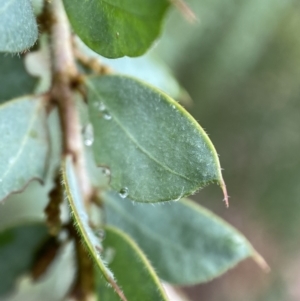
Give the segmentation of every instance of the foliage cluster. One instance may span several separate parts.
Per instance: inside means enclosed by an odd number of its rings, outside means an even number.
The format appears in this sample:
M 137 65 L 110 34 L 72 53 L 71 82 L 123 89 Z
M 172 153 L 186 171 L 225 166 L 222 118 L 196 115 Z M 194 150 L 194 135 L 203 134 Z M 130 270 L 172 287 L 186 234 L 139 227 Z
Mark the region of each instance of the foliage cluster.
M 53 282 L 44 280 L 52 275 L 63 280 L 64 288 L 51 291 L 53 301 L 71 297 L 76 300 L 104 300 L 153 301 L 168 300 L 160 280 L 177 285 L 189 285 L 205 282 L 218 276 L 245 258 L 252 257 L 264 266 L 263 259 L 240 233 L 211 212 L 185 198 L 211 183 L 218 183 L 224 191 L 226 204 L 228 200 L 217 153 L 206 133 L 184 108 L 186 93 L 165 65 L 147 54 L 139 58 L 129 58 L 143 55 L 159 35 L 165 14 L 171 5 L 175 5 L 185 12 L 189 12 L 184 3 L 178 0 L 121 0 L 54 0 L 50 1 L 0 0 L 0 51 L 5 53 L 0 55 L 0 159 L 0 201 L 4 203 L 0 211 L 0 269 L 1 273 L 0 298 L 8 298 L 22 275 L 30 275 L 30 285 L 21 291 L 24 297 L 29 290 L 32 301 L 35 282 L 44 282 L 48 287 Z M 63 266 L 59 274 L 55 274 L 55 266 Z M 34 184 L 31 180 L 38 180 L 44 185 Z M 39 210 L 45 205 L 45 217 Z M 13 57 L 6 53 L 19 53 Z

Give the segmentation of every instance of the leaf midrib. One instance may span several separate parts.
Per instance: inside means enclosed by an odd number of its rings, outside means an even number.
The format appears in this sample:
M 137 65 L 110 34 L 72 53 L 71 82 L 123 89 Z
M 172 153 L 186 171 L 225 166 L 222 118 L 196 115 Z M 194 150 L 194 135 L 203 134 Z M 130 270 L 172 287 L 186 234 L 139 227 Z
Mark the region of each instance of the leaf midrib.
M 90 252 L 94 260 L 107 281 L 116 281 L 110 277 L 108 268 L 105 265 L 101 257 L 98 258 L 96 249 L 93 245 L 91 240 L 92 240 L 89 234 L 87 229 L 89 226 L 80 215 L 80 211 L 84 211 L 86 215 L 84 204 L 83 200 L 76 202 L 76 196 L 74 196 L 74 190 L 71 189 L 71 182 L 72 176 L 69 175 L 71 166 L 66 166 L 69 164 L 70 158 L 67 158 L 64 164 L 65 164 L 63 171 L 65 186 L 66 191 L 70 206 L 73 212 L 73 218 L 79 229 L 78 229 L 81 235 L 83 240 Z M 75 180 L 76 179 L 74 174 L 73 176 Z

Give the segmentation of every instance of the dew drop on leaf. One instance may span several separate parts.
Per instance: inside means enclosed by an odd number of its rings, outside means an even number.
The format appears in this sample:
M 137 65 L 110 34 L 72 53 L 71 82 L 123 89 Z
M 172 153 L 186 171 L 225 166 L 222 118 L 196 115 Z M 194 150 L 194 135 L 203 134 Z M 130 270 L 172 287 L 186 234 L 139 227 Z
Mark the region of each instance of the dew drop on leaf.
M 112 118 L 112 117 L 108 111 L 106 110 L 104 111 L 103 112 L 103 116 L 105 120 L 111 120 Z
M 105 111 L 106 109 L 105 104 L 104 106 L 103 102 L 99 101 L 98 102 L 94 102 L 96 103 L 94 104 L 96 109 L 100 111 L 101 112 Z
M 112 175 L 111 174 L 111 173 L 110 169 L 106 167 L 102 167 L 102 171 L 103 175 L 108 176 Z
M 84 127 L 83 132 L 84 144 L 87 146 L 91 146 L 93 144 L 94 140 L 94 133 L 93 128 L 91 124 L 89 124 Z
M 103 240 L 105 238 L 105 234 L 106 234 L 104 230 L 102 229 L 98 229 L 100 230 L 95 231 L 95 235 L 101 240 Z
M 127 187 L 125 187 L 121 189 L 119 193 L 120 197 L 124 199 L 125 198 L 128 196 L 129 192 Z
M 102 103 L 104 102 L 99 101 L 95 103 L 95 107 L 98 111 L 102 113 L 101 116 L 102 116 L 107 120 L 111 120 L 112 118 L 112 117 L 108 111 L 107 112 L 106 106 Z

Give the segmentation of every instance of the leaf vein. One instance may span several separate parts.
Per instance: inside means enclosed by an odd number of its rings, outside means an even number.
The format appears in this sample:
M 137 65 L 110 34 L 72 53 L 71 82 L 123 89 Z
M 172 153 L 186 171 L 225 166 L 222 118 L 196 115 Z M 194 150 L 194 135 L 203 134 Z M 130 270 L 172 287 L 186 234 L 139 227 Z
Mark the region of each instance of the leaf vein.
M 173 174 L 185 179 L 186 180 L 194 184 L 196 183 L 196 182 L 186 176 L 179 173 L 175 171 L 168 166 L 161 162 L 150 153 L 142 146 L 141 146 L 138 142 L 122 124 L 116 116 L 112 113 L 110 109 L 107 105 L 107 103 L 105 103 L 111 115 L 113 120 L 117 123 L 120 128 L 138 149 L 156 163 L 162 167 L 166 170 Z M 96 96 L 100 98 L 100 96 L 96 89 L 91 85 L 89 85 L 95 94 Z

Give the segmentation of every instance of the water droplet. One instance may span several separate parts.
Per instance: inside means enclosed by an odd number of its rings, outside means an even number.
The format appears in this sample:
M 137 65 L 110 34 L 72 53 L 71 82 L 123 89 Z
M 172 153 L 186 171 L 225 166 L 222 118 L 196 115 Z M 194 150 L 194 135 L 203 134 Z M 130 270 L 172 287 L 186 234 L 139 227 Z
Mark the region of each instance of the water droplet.
M 100 256 L 100 255 L 103 251 L 102 245 L 98 244 L 96 244 L 95 247 L 96 250 L 98 255 Z
M 172 105 L 172 108 L 175 109 L 176 108 L 175 105 Z
M 2 181 L 2 179 L 0 179 L 0 184 Z
M 112 118 L 112 117 L 106 109 L 103 113 L 103 116 L 105 120 L 111 120 Z
M 109 168 L 105 167 L 103 167 L 102 170 L 103 175 L 108 176 L 110 176 L 111 172 Z
M 94 103 L 95 108 L 101 112 L 105 111 L 106 109 L 105 104 L 104 106 L 103 102 L 99 101 Z
M 84 144 L 87 146 L 91 146 L 93 144 L 94 140 L 94 133 L 93 128 L 91 124 L 89 124 L 85 126 L 83 130 Z
M 125 187 L 121 189 L 119 193 L 120 197 L 124 199 L 125 198 L 128 196 L 129 192 L 127 187 Z
M 103 116 L 105 120 L 111 120 L 112 118 L 111 114 L 110 114 L 106 108 L 106 107 L 100 100 L 99 102 L 95 102 L 95 104 L 94 105 L 97 110 L 103 114 L 99 115 L 102 117 Z
M 100 239 L 103 240 L 105 238 L 105 234 L 106 234 L 104 230 L 102 229 L 98 229 L 100 230 L 95 231 L 95 235 Z

